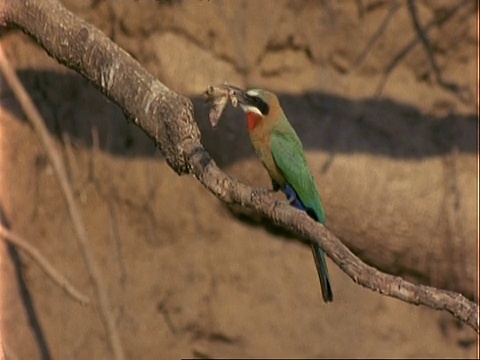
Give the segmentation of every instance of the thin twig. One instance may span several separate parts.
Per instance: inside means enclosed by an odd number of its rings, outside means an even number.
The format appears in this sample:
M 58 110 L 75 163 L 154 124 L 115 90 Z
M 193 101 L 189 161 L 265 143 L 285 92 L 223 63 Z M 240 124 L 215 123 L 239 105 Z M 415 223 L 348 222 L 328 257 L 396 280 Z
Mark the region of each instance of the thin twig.
M 442 73 L 438 65 L 432 49 L 431 43 L 427 36 L 426 31 L 422 27 L 419 20 L 416 5 L 414 0 L 407 0 L 408 8 L 410 13 L 414 28 L 427 54 L 431 67 L 433 71 L 436 82 L 442 87 L 458 96 L 464 101 L 466 101 L 468 94 L 465 93 L 465 89 L 463 89 L 457 84 L 448 82 L 443 79 Z
M 26 240 L 5 228 L 1 223 L 0 225 L 0 237 L 24 252 L 26 254 L 44 271 L 46 275 L 52 279 L 54 283 L 62 289 L 69 296 L 83 305 L 87 305 L 90 301 L 88 297 L 84 295 L 78 290 L 57 270 L 53 266 L 39 251 L 39 250 L 32 245 Z
M 111 312 L 109 302 L 108 295 L 90 246 L 80 213 L 76 204 L 63 161 L 58 153 L 42 118 L 38 110 L 20 81 L 5 55 L 2 48 L 0 48 L 0 69 L 4 76 L 6 81 L 15 95 L 27 118 L 31 123 L 35 130 L 53 167 L 58 181 L 65 198 L 76 236 L 79 246 L 82 251 L 93 286 L 103 325 L 107 334 L 110 347 L 116 360 L 120 360 L 125 359 L 118 332 L 116 328 L 114 318 Z
M 391 5 L 389 10 L 382 23 L 381 23 L 376 31 L 370 39 L 354 63 L 354 67 L 360 67 L 363 62 L 371 49 L 385 31 L 387 27 L 393 16 L 400 7 L 401 4 L 399 0 L 395 0 Z
M 375 96 L 380 96 L 390 75 L 397 66 L 406 56 L 418 44 L 420 40 L 419 36 L 415 36 L 393 59 L 385 68 L 383 79 L 379 83 L 375 92 Z M 432 26 L 440 22 L 444 22 L 451 18 L 459 9 L 471 0 L 463 0 L 453 7 L 447 13 L 443 14 L 439 17 L 433 19 L 425 25 L 423 29 L 423 33 L 428 33 L 428 32 Z M 464 101 L 466 100 L 464 94 L 458 94 L 460 98 Z

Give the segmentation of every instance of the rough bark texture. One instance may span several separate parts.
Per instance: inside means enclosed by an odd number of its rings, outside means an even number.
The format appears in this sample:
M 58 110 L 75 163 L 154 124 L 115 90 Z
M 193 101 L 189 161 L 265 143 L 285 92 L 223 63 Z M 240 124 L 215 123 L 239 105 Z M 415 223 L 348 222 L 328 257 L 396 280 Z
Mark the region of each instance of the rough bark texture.
M 305 143 L 327 212 L 329 228 L 372 265 L 422 283 L 458 291 L 472 298 L 476 286 L 475 207 L 475 126 L 474 105 L 429 79 L 429 62 L 419 43 L 386 84 L 383 94 L 388 98 L 361 100 L 370 96 L 389 64 L 385 56 L 403 50 L 403 45 L 386 49 L 401 29 L 413 29 L 406 6 L 391 7 L 377 2 L 360 2 L 357 15 L 346 4 L 331 8 L 307 2 L 265 2 L 258 6 L 251 2 L 224 8 L 217 4 L 148 3 L 133 7 L 105 2 L 91 12 L 72 2 L 75 11 L 101 27 L 174 90 L 198 94 L 210 84 L 226 80 L 241 86 L 264 86 L 280 92 L 284 107 Z M 113 295 L 118 294 L 117 309 L 123 308 L 119 327 L 144 327 L 156 332 L 157 326 L 133 309 L 149 308 L 153 301 L 172 342 L 180 346 L 182 335 L 192 338 L 190 356 L 256 356 L 261 348 L 263 356 L 352 356 L 339 352 L 341 341 L 325 350 L 301 342 L 298 335 L 281 332 L 273 342 L 288 336 L 298 340 L 277 354 L 266 335 L 278 326 L 289 328 L 288 315 L 260 330 L 265 342 L 248 337 L 247 321 L 228 327 L 238 306 L 245 306 L 245 289 L 259 288 L 259 298 L 251 296 L 252 307 L 262 303 L 261 297 L 276 293 L 287 310 L 298 307 L 298 314 L 315 313 L 319 298 L 312 267 L 304 265 L 309 253 L 293 242 L 274 242 L 261 228 L 241 226 L 201 191 L 193 181 L 173 177 L 155 161 L 147 141 L 121 121 L 109 127 L 102 118 L 119 117 L 118 111 L 90 94 L 87 85 L 72 74 L 56 75 L 57 67 L 43 59 L 44 68 L 21 55 L 34 50 L 33 45 L 16 43 L 19 34 L 6 34 L 3 42 L 17 61 L 21 75 L 42 107 L 53 133 L 60 134 L 80 198 L 86 199 L 85 215 L 99 239 L 115 238 L 115 242 L 99 247 L 97 255 L 119 272 L 110 279 Z M 34 11 L 35 2 L 31 2 L 30 19 L 21 25 L 25 32 L 47 35 L 36 40 L 59 61 L 80 72 L 126 111 L 126 115 L 156 141 L 170 166 L 178 173 L 191 172 L 224 202 L 245 205 L 311 239 L 317 238 L 340 268 L 355 278 L 360 273 L 361 284 L 437 308 L 440 303 L 452 312 L 474 315 L 475 306 L 451 293 L 434 293 L 427 287 L 415 287 L 351 261 L 348 250 L 306 217 L 280 204 L 270 205 L 269 197 L 224 175 L 199 143 L 200 134 L 193 119 L 190 101 L 165 88 L 122 51 L 84 23 L 74 23 L 67 12 L 56 23 L 47 20 L 60 14 L 45 10 L 49 1 Z M 420 17 L 436 24 L 432 35 L 445 75 L 475 93 L 474 85 L 463 75 L 471 66 L 469 32 L 455 34 L 464 40 L 451 61 L 452 23 L 469 23 L 474 2 L 451 2 L 440 5 L 420 2 Z M 204 135 L 203 144 L 222 167 L 251 185 L 268 187 L 266 176 L 251 155 L 240 119 L 224 120 L 217 133 L 206 127 L 206 110 L 196 106 L 196 116 Z M 41 160 L 40 150 L 32 144 L 30 155 L 14 155 L 35 171 L 41 185 L 16 184 L 17 189 L 31 188 L 33 197 L 50 203 L 46 212 L 43 205 L 13 210 L 21 195 L 11 195 L 4 206 L 13 226 L 23 235 L 43 233 L 43 241 L 69 235 L 70 229 L 47 224 L 48 213 L 62 212 Z M 393 31 L 385 30 L 378 46 L 372 48 L 361 65 L 354 64 L 364 46 L 351 46 L 357 33 L 347 27 L 379 23 L 391 12 Z M 333 314 L 344 311 L 341 299 L 336 309 L 321 309 L 313 329 L 297 317 L 290 318 L 302 334 L 331 332 L 341 334 Z M 31 144 L 34 140 L 22 123 L 10 121 L 6 154 L 16 154 L 15 141 Z M 130 339 L 125 341 L 131 355 L 156 355 Z M 261 32 L 251 30 L 260 24 L 255 13 L 271 13 Z M 140 274 L 171 274 L 144 285 Z M 340 274 L 334 275 L 334 288 L 344 300 L 343 283 Z M 196 295 L 186 301 L 188 285 L 197 284 Z M 70 344 L 86 358 L 89 352 L 70 339 Z M 50 308 L 52 299 L 47 296 L 41 300 L 40 309 Z M 90 313 L 80 327 L 85 330 L 95 318 Z M 245 249 L 242 257 L 232 258 L 232 248 Z M 134 301 L 142 291 L 151 294 L 134 305 Z M 35 218 L 38 229 L 22 226 Z M 11 100 L 5 108 L 19 116 Z M 58 257 L 58 245 L 52 246 L 51 257 Z M 249 27 L 242 28 L 242 15 L 249 19 Z M 452 337 L 450 328 L 442 323 L 442 331 Z M 422 356 L 417 349 L 402 356 Z M 112 21 L 101 20 L 101 13 L 109 14 Z M 96 348 L 86 336 L 87 350 Z M 204 245 L 191 243 L 197 238 L 206 240 Z M 10 25 L 20 19 L 3 17 Z M 302 29 L 302 21 L 317 25 Z M 355 294 L 348 302 L 358 304 L 359 300 Z M 46 332 L 56 334 L 54 322 Z M 365 40 L 377 30 L 368 28 Z M 301 90 L 304 96 L 285 94 Z M 289 236 L 272 229 L 274 236 Z M 270 284 L 254 281 L 258 276 Z M 378 329 L 389 328 L 385 321 Z M 347 29 L 334 36 L 343 25 Z M 280 313 L 273 305 L 271 314 Z M 262 275 L 264 267 L 273 270 Z

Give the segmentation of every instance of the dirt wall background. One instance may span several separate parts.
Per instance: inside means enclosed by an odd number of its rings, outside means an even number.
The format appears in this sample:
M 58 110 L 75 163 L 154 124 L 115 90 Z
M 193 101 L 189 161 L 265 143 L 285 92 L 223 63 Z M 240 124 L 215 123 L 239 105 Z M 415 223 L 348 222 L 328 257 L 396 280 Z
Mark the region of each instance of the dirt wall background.
M 330 228 L 364 260 L 381 269 L 415 281 L 458 291 L 473 299 L 477 288 L 477 58 L 476 1 L 417 1 L 418 18 L 426 33 L 444 82 L 455 84 L 460 90 L 455 92 L 438 81 L 426 50 L 417 36 L 406 1 L 248 1 L 63 1 L 71 11 L 103 30 L 169 87 L 192 98 L 206 148 L 226 172 L 256 186 L 270 187 L 267 175 L 252 153 L 242 113 L 229 108 L 218 129 L 211 130 L 201 95 L 208 85 L 226 81 L 241 87 L 265 87 L 278 93 L 287 114 L 305 144 L 309 163 L 320 190 Z M 454 321 L 450 315 L 404 304 L 357 286 L 329 261 L 335 299 L 330 305 L 323 304 L 309 248 L 253 215 L 227 208 L 190 177 L 179 177 L 169 168 L 146 136 L 124 119 L 122 112 L 79 76 L 57 64 L 24 35 L 10 29 L 1 34 L 0 41 L 46 121 L 67 164 L 78 202 L 112 299 L 112 307 L 128 358 L 235 357 L 437 357 L 474 358 L 477 334 Z M 92 295 L 91 286 L 57 182 L 34 131 L 27 122 L 10 90 L 0 82 L 0 208 L 7 226 L 36 245 L 75 285 Z M 105 337 L 96 309 L 72 302 L 27 258 L 1 243 L 2 330 L 5 352 L 21 359 L 76 359 L 109 358 Z

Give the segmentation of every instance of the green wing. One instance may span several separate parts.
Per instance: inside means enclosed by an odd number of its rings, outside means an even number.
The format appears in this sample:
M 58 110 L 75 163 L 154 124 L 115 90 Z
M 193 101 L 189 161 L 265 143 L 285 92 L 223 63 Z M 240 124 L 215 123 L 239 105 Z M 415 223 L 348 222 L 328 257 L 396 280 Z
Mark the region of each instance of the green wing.
M 302 203 L 308 210 L 312 210 L 320 223 L 325 224 L 326 222 L 322 205 L 315 182 L 308 168 L 302 145 L 298 137 L 286 119 L 283 123 L 271 132 L 271 136 L 270 145 L 274 160 L 283 177 L 292 188 L 296 192 Z M 311 246 L 322 290 L 322 296 L 325 302 L 329 302 L 333 300 L 333 294 L 324 253 L 322 249 L 316 244 L 311 243 Z
M 274 160 L 282 175 L 286 181 L 295 191 L 303 204 L 314 212 L 319 222 L 325 224 L 326 220 L 318 191 L 314 180 L 309 170 L 302 145 L 300 140 L 293 129 L 288 122 L 284 122 L 282 127 L 275 129 L 271 132 L 270 146 Z

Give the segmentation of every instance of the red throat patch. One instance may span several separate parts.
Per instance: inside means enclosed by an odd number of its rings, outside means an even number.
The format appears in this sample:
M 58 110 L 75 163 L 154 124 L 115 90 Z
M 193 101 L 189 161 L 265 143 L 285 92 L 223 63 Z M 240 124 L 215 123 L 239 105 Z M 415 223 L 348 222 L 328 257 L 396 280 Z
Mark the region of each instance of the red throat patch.
M 247 124 L 248 130 L 249 132 L 253 130 L 258 124 L 262 118 L 262 116 L 256 113 L 252 112 L 247 112 L 246 114 L 247 120 Z

